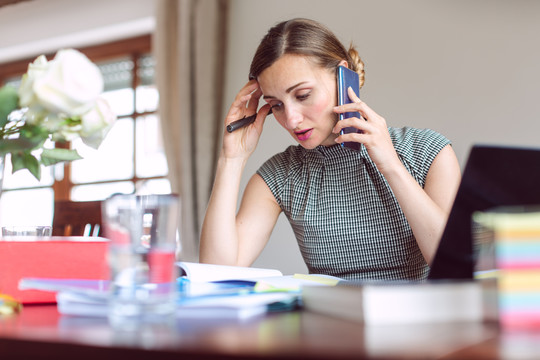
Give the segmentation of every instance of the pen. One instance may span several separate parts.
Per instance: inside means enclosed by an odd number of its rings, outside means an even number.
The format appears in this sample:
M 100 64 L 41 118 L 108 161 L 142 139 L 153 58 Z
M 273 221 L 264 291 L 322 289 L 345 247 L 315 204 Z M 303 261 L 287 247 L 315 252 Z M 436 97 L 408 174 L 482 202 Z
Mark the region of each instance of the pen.
M 234 121 L 231 123 L 227 125 L 227 130 L 230 134 L 231 133 L 236 130 L 246 126 L 254 122 L 256 118 L 257 114 L 253 114 L 253 115 Z
M 256 118 L 257 114 L 253 114 L 253 115 L 234 121 L 229 124 L 228 124 L 226 128 L 229 133 L 233 133 L 232 132 L 248 125 L 254 122 Z M 271 114 L 273 112 L 270 110 L 267 115 Z

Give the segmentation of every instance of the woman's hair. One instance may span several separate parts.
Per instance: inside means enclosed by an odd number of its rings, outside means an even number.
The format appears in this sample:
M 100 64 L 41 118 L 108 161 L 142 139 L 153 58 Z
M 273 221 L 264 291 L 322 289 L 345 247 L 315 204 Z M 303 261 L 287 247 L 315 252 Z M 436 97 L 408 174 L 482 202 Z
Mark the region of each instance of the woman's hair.
M 364 65 L 352 43 L 348 51 L 332 32 L 323 25 L 315 21 L 307 19 L 298 18 L 279 23 L 270 29 L 264 37 L 258 47 L 252 61 L 249 75 L 250 79 L 257 78 L 265 69 L 269 67 L 282 56 L 286 54 L 292 54 L 305 56 L 309 57 L 311 61 L 324 68 L 331 69 L 336 69 L 342 60 L 346 60 L 350 69 L 358 73 L 360 78 L 360 88 L 364 83 Z

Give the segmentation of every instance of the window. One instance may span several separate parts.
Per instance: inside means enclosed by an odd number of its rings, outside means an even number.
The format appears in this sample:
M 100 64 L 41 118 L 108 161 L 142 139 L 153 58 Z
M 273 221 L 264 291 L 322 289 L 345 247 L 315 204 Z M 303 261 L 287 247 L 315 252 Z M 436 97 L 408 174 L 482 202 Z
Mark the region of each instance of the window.
M 71 146 L 77 148 L 83 159 L 42 169 L 42 179 L 38 182 L 26 169 L 11 175 L 11 167 L 6 165 L 3 192 L 0 202 L 0 223 L 16 225 L 23 224 L 52 224 L 52 212 L 54 201 L 69 199 L 77 201 L 102 200 L 115 193 L 170 193 L 170 184 L 166 178 L 168 169 L 162 141 L 159 118 L 157 112 L 159 96 L 154 81 L 154 63 L 150 50 L 150 35 L 139 37 L 79 50 L 86 54 L 100 69 L 103 75 L 105 87 L 103 95 L 109 102 L 117 115 L 118 119 L 98 150 L 87 147 L 77 140 Z M 10 64 L 2 65 L 3 72 L 0 71 L 0 83 L 10 83 L 17 87 L 20 82 L 20 76 L 26 71 L 28 63 L 34 59 L 30 59 Z M 20 204 L 33 204 L 22 208 Z M 49 60 L 53 54 L 46 56 Z

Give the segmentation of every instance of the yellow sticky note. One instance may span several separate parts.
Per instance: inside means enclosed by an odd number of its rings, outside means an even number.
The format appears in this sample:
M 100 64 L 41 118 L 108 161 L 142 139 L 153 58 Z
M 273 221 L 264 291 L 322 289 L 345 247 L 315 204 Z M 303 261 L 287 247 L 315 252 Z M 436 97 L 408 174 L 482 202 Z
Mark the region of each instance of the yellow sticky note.
M 336 278 L 329 277 L 322 275 L 316 275 L 298 274 L 294 274 L 293 278 L 297 279 L 310 281 L 315 282 L 321 284 L 333 286 L 338 284 L 341 280 Z

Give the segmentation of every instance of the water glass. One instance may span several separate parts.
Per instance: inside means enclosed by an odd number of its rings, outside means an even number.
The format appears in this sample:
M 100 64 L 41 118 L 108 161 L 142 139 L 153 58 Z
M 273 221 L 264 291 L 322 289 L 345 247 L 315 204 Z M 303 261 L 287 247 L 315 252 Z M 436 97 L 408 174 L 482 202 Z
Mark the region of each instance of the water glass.
M 173 322 L 177 297 L 175 259 L 176 240 L 179 218 L 179 198 L 175 195 L 115 195 L 103 202 L 103 218 L 105 237 L 110 240 L 108 255 L 108 261 L 111 272 L 111 281 L 108 313 L 110 322 L 113 326 L 123 328 L 137 328 L 140 324 Z

